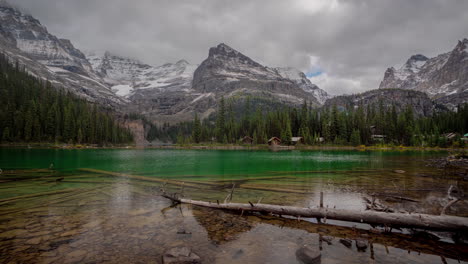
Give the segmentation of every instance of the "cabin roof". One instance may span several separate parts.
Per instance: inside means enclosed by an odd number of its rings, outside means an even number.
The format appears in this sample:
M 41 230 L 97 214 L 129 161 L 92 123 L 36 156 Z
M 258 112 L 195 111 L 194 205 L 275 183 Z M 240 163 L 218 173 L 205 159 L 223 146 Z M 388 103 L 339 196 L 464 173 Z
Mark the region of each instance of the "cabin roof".
M 456 137 L 456 133 L 447 133 L 443 134 L 443 136 L 449 139 L 451 139 L 455 137 Z
M 302 137 L 292 137 L 291 140 L 292 142 L 296 142 L 302 140 Z
M 270 142 L 276 140 L 281 142 L 281 139 L 277 137 L 273 137 L 269 139 L 268 142 Z

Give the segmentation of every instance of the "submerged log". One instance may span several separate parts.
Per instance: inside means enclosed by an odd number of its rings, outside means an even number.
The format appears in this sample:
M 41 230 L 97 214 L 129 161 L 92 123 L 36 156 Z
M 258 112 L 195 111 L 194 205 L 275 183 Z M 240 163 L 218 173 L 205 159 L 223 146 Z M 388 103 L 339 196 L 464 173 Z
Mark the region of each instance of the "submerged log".
M 73 192 L 78 190 L 80 189 L 63 189 L 59 190 L 45 192 L 35 193 L 26 195 L 16 196 L 8 198 L 2 199 L 0 201 L 0 205 L 7 204 L 5 203 L 15 202 L 18 200 L 30 198 L 35 198 L 41 196 L 49 196 L 57 194 Z
M 154 182 L 165 184 L 188 187 L 197 188 L 201 186 L 209 186 L 223 188 L 227 186 L 222 183 L 211 182 L 195 181 L 185 181 L 166 179 L 153 177 L 149 177 L 134 175 L 102 170 L 86 168 L 81 168 L 80 171 L 90 172 L 95 173 L 117 177 L 132 179 L 141 181 Z M 290 193 L 307 194 L 311 194 L 311 192 L 289 189 L 279 188 L 275 188 L 263 187 L 259 185 L 249 184 L 241 184 L 238 188 L 245 189 L 251 189 L 264 191 L 283 192 Z
M 280 215 L 286 215 L 298 217 L 315 218 L 321 218 L 371 224 L 372 225 L 383 225 L 395 227 L 421 228 L 434 230 L 457 231 L 468 230 L 468 218 L 444 215 L 413 214 L 397 213 L 390 213 L 370 211 L 355 211 L 343 209 L 321 208 L 305 208 L 290 206 L 286 206 L 263 204 L 256 204 L 250 203 L 246 204 L 238 203 L 214 203 L 181 198 L 175 195 L 170 195 L 163 192 L 162 196 L 171 200 L 172 202 L 190 204 L 205 207 L 218 209 L 231 210 L 242 212 L 256 212 Z
M 263 185 L 251 184 L 241 184 L 239 187 L 239 188 L 244 189 L 249 189 L 265 191 L 269 191 L 287 193 L 307 194 L 312 194 L 312 192 L 309 192 L 300 190 L 281 188 L 267 187 L 261 186 Z

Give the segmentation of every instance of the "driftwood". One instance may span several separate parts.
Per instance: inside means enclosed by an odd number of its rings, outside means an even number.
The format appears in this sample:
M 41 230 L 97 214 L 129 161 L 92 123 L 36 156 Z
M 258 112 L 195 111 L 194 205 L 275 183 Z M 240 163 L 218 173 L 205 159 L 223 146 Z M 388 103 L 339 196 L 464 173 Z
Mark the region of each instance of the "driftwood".
M 162 196 L 169 199 L 175 203 L 182 203 L 211 208 L 238 211 L 242 213 L 249 212 L 256 212 L 279 215 L 286 215 L 298 217 L 332 219 L 352 222 L 365 223 L 373 225 L 382 225 L 396 227 L 421 228 L 434 230 L 457 231 L 468 230 L 468 218 L 454 216 L 442 215 L 391 213 L 371 211 L 355 211 L 343 209 L 336 209 L 320 207 L 316 208 L 304 208 L 298 207 L 263 204 L 254 204 L 250 202 L 248 204 L 236 203 L 215 203 L 181 198 L 176 195 L 171 195 L 163 192 Z

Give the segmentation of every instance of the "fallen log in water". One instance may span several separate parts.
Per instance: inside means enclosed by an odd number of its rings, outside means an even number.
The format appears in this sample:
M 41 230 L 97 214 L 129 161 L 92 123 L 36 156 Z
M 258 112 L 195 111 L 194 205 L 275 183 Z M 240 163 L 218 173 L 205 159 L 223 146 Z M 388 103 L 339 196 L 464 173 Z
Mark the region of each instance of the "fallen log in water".
M 305 208 L 290 206 L 286 206 L 263 204 L 254 204 L 249 202 L 249 204 L 235 203 L 223 203 L 215 202 L 215 203 L 181 198 L 175 195 L 170 195 L 163 192 L 162 196 L 169 199 L 174 202 L 194 205 L 211 208 L 238 211 L 242 213 L 249 212 L 256 212 L 280 215 L 286 215 L 298 217 L 332 219 L 352 222 L 365 223 L 373 225 L 384 225 L 394 227 L 423 228 L 424 229 L 452 231 L 464 231 L 468 230 L 468 218 L 444 215 L 439 215 L 394 213 L 390 213 L 370 211 L 355 211 L 343 209 L 336 209 L 320 207 L 318 208 Z

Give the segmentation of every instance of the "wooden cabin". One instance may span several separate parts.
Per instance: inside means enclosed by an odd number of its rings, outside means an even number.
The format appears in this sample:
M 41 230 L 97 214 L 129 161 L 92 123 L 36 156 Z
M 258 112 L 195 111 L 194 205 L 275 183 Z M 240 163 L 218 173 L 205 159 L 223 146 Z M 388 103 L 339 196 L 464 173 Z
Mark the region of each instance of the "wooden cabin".
M 383 142 L 385 140 L 386 136 L 387 135 L 379 135 L 373 134 L 372 133 L 371 138 L 374 141 L 378 141 Z
M 450 144 L 454 142 L 457 138 L 458 136 L 459 138 L 459 134 L 455 133 L 446 133 L 442 135 L 446 140 L 446 142 Z
M 281 144 L 281 139 L 280 139 L 277 137 L 273 137 L 268 140 L 268 144 L 272 146 L 279 145 Z
M 447 134 L 443 134 L 443 138 L 444 137 L 448 140 L 452 140 L 456 138 L 457 137 L 457 133 L 445 133 Z
M 293 145 L 304 144 L 304 140 L 303 137 L 292 137 L 291 140 L 291 144 Z
M 243 144 L 253 144 L 253 138 L 250 137 L 250 136 L 246 136 L 242 138 L 241 137 L 240 142 Z
M 468 133 L 464 134 L 464 135 L 461 139 L 461 140 L 466 141 L 468 141 Z

